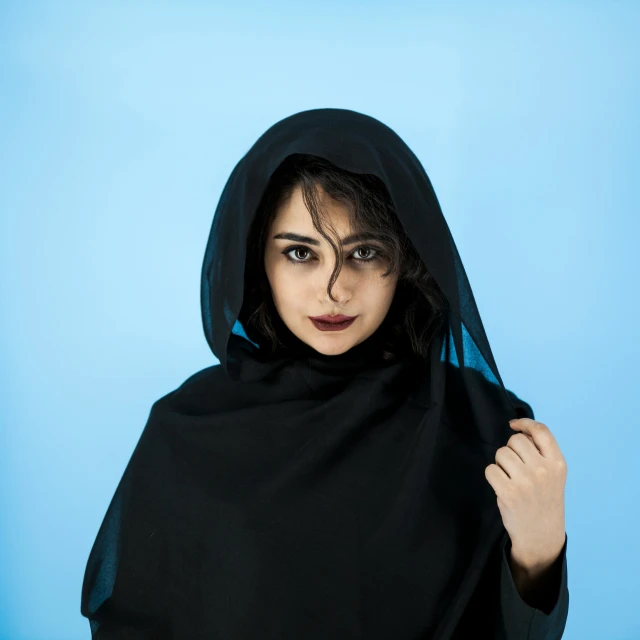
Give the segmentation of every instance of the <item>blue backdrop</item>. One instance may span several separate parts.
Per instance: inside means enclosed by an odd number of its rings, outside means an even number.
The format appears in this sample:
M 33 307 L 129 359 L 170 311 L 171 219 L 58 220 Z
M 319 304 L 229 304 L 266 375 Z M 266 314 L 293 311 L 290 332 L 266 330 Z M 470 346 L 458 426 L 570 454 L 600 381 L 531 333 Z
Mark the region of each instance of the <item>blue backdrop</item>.
M 638 601 L 640 498 L 637 404 L 639 235 L 640 2 L 624 2 L 346 2 L 42 2 L 0 2 L 0 278 L 1 294 L 0 637 L 12 640 L 89 639 L 89 624 L 79 613 L 82 576 L 93 540 L 154 402 L 198 370 L 216 362 L 205 341 L 200 318 L 199 291 L 201 263 L 212 216 L 225 181 L 238 160 L 271 124 L 299 110 L 320 107 L 351 108 L 376 117 L 395 129 L 418 155 L 430 176 L 466 268 L 499 370 L 507 387 L 527 401 L 556 437 L 570 468 L 566 491 L 570 606 L 565 639 L 629 640 L 640 637 Z

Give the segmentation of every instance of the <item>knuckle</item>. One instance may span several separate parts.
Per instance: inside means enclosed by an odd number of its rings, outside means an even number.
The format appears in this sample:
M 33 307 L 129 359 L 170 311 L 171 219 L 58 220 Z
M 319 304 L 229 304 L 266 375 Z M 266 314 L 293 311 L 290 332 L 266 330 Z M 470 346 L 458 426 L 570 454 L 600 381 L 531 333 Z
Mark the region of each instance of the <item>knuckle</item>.
M 541 465 L 534 468 L 534 475 L 539 479 L 543 479 L 547 477 L 549 473 L 549 471 L 547 467 L 543 465 Z

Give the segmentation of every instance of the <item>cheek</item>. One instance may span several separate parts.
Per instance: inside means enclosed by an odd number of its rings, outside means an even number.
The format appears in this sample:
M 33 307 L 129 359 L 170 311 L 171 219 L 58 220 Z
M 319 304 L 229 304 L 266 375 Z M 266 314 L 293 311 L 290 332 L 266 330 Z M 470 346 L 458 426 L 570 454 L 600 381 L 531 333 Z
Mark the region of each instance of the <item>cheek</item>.
M 383 285 L 377 287 L 374 295 L 376 301 L 375 305 L 377 310 L 384 316 L 391 305 L 393 300 L 396 288 L 396 282 L 388 282 Z
M 296 301 L 302 300 L 308 292 L 309 288 L 303 279 L 296 275 L 295 267 L 289 269 L 287 264 L 273 264 L 267 272 L 273 295 L 275 300 L 281 303 L 286 303 L 290 306 L 295 306 Z
M 366 292 L 367 297 L 376 301 L 376 306 L 379 306 L 380 304 L 393 299 L 397 285 L 397 277 L 394 279 L 390 276 L 384 280 L 379 274 L 377 274 L 369 280 L 363 283 L 362 290 Z

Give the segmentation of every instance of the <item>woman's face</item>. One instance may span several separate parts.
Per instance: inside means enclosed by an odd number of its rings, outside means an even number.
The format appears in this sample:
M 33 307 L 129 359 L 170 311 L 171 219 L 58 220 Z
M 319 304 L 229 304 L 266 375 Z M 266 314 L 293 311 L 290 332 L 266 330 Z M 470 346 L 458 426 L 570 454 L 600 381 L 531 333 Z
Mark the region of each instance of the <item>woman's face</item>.
M 397 274 L 393 273 L 384 278 L 380 277 L 389 265 L 376 255 L 376 247 L 383 248 L 378 242 L 363 240 L 344 243 L 351 231 L 346 210 L 338 203 L 323 194 L 328 220 L 343 241 L 344 264 L 331 291 L 336 303 L 329 298 L 327 286 L 336 261 L 334 252 L 329 243 L 314 229 L 311 217 L 303 201 L 301 188 L 297 187 L 288 203 L 279 210 L 268 231 L 265 249 L 265 269 L 270 285 L 275 306 L 282 320 L 294 335 L 320 353 L 327 355 L 339 355 L 362 342 L 376 331 L 384 319 L 391 305 L 397 284 Z M 356 317 L 348 327 L 336 331 L 324 331 L 316 327 L 310 317 L 339 314 Z M 294 234 L 307 239 L 278 238 L 281 234 Z

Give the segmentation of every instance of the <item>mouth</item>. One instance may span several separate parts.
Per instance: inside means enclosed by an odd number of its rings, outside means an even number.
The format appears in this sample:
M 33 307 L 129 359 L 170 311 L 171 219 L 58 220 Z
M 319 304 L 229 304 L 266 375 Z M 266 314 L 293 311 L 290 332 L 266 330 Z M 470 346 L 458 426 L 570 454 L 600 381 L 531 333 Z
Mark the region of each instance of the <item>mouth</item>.
M 358 316 L 346 316 L 342 315 L 330 316 L 323 316 L 309 317 L 316 328 L 322 331 L 339 331 L 349 327 Z

